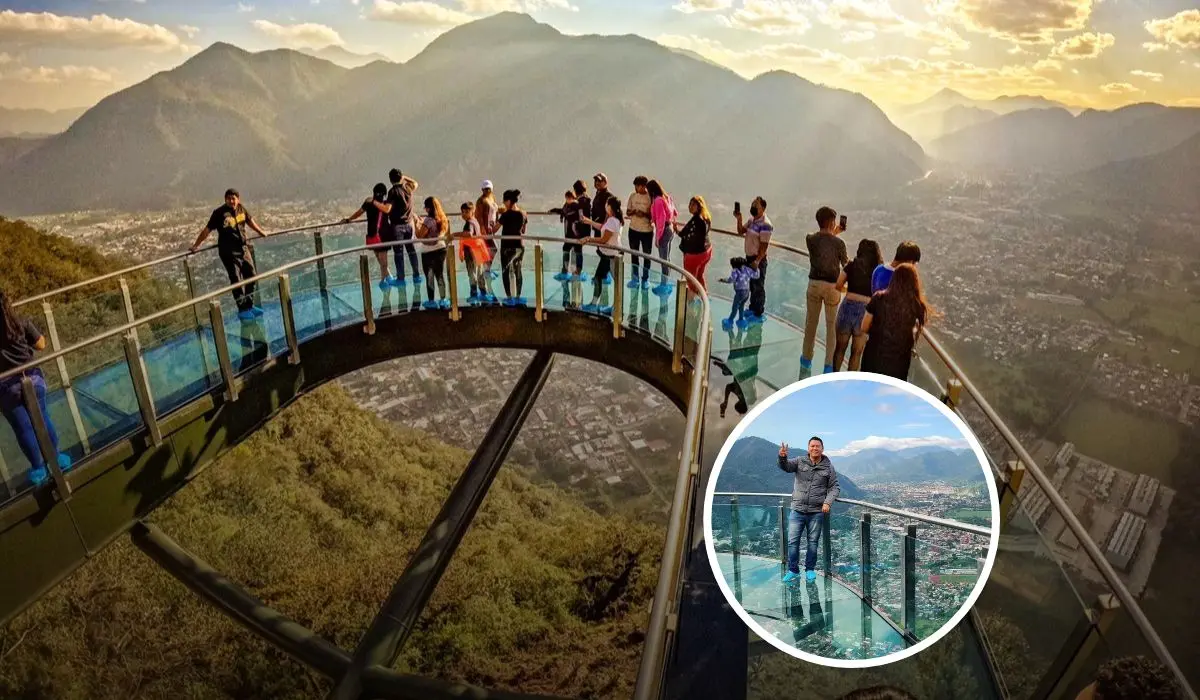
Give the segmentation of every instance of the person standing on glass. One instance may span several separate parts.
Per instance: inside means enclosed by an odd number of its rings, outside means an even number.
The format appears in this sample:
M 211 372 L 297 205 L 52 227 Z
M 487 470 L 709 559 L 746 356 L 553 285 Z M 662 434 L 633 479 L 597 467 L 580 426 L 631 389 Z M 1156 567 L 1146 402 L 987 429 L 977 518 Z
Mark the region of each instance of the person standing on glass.
M 799 581 L 799 550 L 801 538 L 805 538 L 807 543 L 805 559 L 805 577 L 808 582 L 816 579 L 815 568 L 823 521 L 841 492 L 836 472 L 829 458 L 824 455 L 823 439 L 814 435 L 808 443 L 808 453 L 789 460 L 787 443 L 780 444 L 778 467 L 785 472 L 794 474 L 794 486 L 788 524 L 788 552 L 787 571 L 782 579 L 786 585 Z
M 29 477 L 34 486 L 40 486 L 50 478 L 23 393 L 22 378 L 28 377 L 34 387 L 39 408 L 60 468 L 65 472 L 73 465 L 68 455 L 58 452 L 58 438 L 47 407 L 46 396 L 47 388 L 41 368 L 33 368 L 0 380 L 0 409 L 16 437 L 19 448 L 31 465 Z M 36 352 L 44 350 L 47 345 L 47 340 L 32 322 L 16 313 L 7 295 L 0 289 L 0 375 L 32 362 Z
M 213 230 L 219 232 L 217 245 L 219 257 L 227 272 L 231 284 L 237 284 L 255 277 L 257 273 L 245 234 L 245 228 L 249 227 L 261 237 L 268 235 L 260 228 L 251 215 L 241 204 L 239 191 L 231 188 L 225 192 L 225 204 L 213 211 L 210 218 L 189 250 L 194 254 Z M 239 311 L 238 318 L 244 321 L 250 321 L 263 315 L 264 311 L 253 302 L 257 284 L 251 282 L 235 288 L 233 294 Z
M 664 261 L 670 260 L 670 250 L 677 224 L 676 220 L 678 213 L 671 196 L 666 193 L 661 183 L 656 179 L 651 179 L 647 184 L 647 190 L 652 200 L 651 209 L 651 215 L 654 231 L 656 249 L 659 257 Z M 661 278 L 658 285 L 654 287 L 653 292 L 657 295 L 661 296 L 669 293 L 671 289 L 668 279 L 669 274 L 667 264 L 663 262 L 661 266 Z
M 405 278 L 405 265 L 404 260 L 406 255 L 413 272 L 413 283 L 418 286 L 423 280 L 415 246 L 404 242 L 414 239 L 414 232 L 412 198 L 419 185 L 416 181 L 402 173 L 399 169 L 393 168 L 389 173 L 390 188 L 385 201 L 378 206 L 389 218 L 392 229 L 392 238 L 397 244 L 393 249 L 396 272 L 393 284 L 403 287 Z
M 498 276 L 492 269 L 493 262 L 497 257 L 498 245 L 492 237 L 499 231 L 499 224 L 498 220 L 499 208 L 494 195 L 494 187 L 491 180 L 483 180 L 481 184 L 481 195 L 476 199 L 475 213 L 485 245 L 489 252 L 489 259 L 485 263 L 486 273 L 492 280 Z
M 374 187 L 372 197 L 364 201 L 360 207 L 349 217 L 342 219 L 341 223 L 350 224 L 366 214 L 367 229 L 365 245 L 372 246 L 391 241 L 393 234 L 388 216 L 381 207 L 387 195 L 388 187 L 382 183 L 377 183 Z M 381 278 L 379 284 L 381 291 L 397 283 L 389 271 L 388 248 L 377 248 L 375 252 L 380 271 Z
M 698 295 L 702 289 L 707 291 L 705 272 L 713 254 L 710 237 L 711 225 L 711 215 L 703 195 L 695 195 L 689 200 L 688 209 L 691 218 L 679 232 L 680 244 L 685 271 L 698 280 L 701 289 L 696 288 L 688 281 L 689 291 L 694 295 Z
M 526 213 L 519 207 L 520 190 L 514 189 L 503 192 L 504 208 L 498 219 L 501 233 L 500 251 L 504 290 L 506 295 L 504 306 L 523 306 L 527 304 L 526 300 L 521 296 L 523 284 L 522 264 L 524 251 L 524 245 L 522 238 L 526 232 L 528 220 Z
M 593 178 L 595 193 L 591 201 L 590 213 L 587 217 L 594 222 L 606 222 L 609 217 L 607 206 L 610 198 L 615 197 L 608 189 L 609 180 L 603 172 L 597 172 Z M 600 236 L 601 227 L 589 226 L 589 234 L 594 237 Z M 601 282 L 605 285 L 612 284 L 612 278 L 609 273 Z M 620 239 L 609 243 L 611 245 L 620 245 Z
M 628 220 L 628 239 L 630 250 L 641 251 L 644 255 L 649 256 L 653 246 L 654 236 L 654 225 L 652 219 L 652 199 L 647 187 L 650 179 L 643 175 L 639 175 L 632 181 L 635 189 L 629 196 L 625 213 Z M 632 274 L 626 286 L 631 289 L 649 289 L 650 259 L 636 254 L 631 254 Z
M 815 217 L 820 231 L 807 235 L 806 242 L 809 258 L 809 280 L 806 296 L 806 318 L 801 360 L 801 379 L 811 373 L 817 332 L 823 310 L 826 328 L 823 372 L 827 374 L 835 371 L 836 318 L 841 297 L 838 287 L 841 271 L 849 262 L 846 245 L 840 235 L 842 231 L 836 210 L 824 205 L 818 209 Z
M 751 268 L 759 271 L 759 277 L 751 282 L 749 307 L 751 315 L 747 320 L 751 323 L 762 323 L 765 319 L 767 260 L 770 239 L 773 233 L 773 227 L 766 214 L 767 204 L 764 198 L 760 196 L 753 200 L 750 211 L 751 219 L 744 223 L 740 207 L 735 207 L 735 216 L 738 236 L 744 236 L 744 250 L 747 263 Z

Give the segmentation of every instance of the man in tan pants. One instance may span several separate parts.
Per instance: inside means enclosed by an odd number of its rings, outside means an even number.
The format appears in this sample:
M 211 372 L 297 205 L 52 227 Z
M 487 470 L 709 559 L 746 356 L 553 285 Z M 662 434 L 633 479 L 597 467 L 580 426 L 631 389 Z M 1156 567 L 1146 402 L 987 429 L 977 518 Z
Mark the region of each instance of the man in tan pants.
M 811 374 L 817 328 L 823 308 L 825 316 L 825 354 L 823 372 L 828 373 L 835 371 L 833 364 L 836 335 L 836 315 L 841 296 L 836 287 L 839 276 L 843 268 L 849 261 L 845 243 L 839 236 L 838 215 L 831 207 L 820 207 L 815 216 L 821 230 L 806 237 L 810 260 L 809 285 L 807 291 L 807 303 L 806 320 L 801 361 L 801 378 Z

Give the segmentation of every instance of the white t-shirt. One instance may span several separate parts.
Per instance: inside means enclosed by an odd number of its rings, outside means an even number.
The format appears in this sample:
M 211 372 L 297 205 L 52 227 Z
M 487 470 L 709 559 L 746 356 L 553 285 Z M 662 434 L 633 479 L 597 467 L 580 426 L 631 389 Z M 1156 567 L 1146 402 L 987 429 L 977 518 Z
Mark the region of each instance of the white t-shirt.
M 602 231 L 611 231 L 613 235 L 608 241 L 606 245 L 619 245 L 622 226 L 622 222 L 615 217 L 609 217 L 602 228 Z M 609 257 L 615 257 L 620 255 L 620 251 L 608 248 L 601 244 L 598 248 L 600 254 Z
M 427 237 L 422 239 L 426 251 L 435 251 L 446 247 L 445 241 L 440 237 L 444 232 L 440 231 L 438 220 L 428 216 L 424 218 L 424 225 L 427 230 Z

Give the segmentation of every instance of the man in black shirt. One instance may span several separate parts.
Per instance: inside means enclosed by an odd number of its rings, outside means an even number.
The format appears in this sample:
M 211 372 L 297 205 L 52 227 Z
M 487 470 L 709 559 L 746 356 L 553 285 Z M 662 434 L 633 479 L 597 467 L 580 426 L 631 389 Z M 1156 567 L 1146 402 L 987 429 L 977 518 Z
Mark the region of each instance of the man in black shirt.
M 389 180 L 392 186 L 388 193 L 386 201 L 380 207 L 383 212 L 388 215 L 393 231 L 392 240 L 399 242 L 411 240 L 414 234 L 412 210 L 412 197 L 418 186 L 417 182 L 411 178 L 403 175 L 399 169 L 393 168 L 389 173 Z M 419 285 L 423 280 L 418 262 L 418 257 L 415 245 L 409 244 L 405 245 L 401 244 L 393 248 L 396 272 L 395 282 L 397 286 L 403 285 L 405 277 L 405 267 L 404 258 L 406 254 L 414 273 L 413 278 L 414 285 Z
M 219 232 L 217 245 L 219 256 L 228 274 L 231 285 L 254 277 L 257 273 L 245 234 L 245 228 L 249 227 L 261 237 L 267 235 L 254 220 L 252 216 L 240 203 L 240 195 L 236 189 L 228 189 L 225 194 L 225 204 L 215 209 L 191 248 L 191 252 L 196 252 L 213 230 Z M 250 320 L 263 315 L 263 310 L 253 303 L 257 284 L 252 282 L 238 287 L 233 291 L 241 320 Z

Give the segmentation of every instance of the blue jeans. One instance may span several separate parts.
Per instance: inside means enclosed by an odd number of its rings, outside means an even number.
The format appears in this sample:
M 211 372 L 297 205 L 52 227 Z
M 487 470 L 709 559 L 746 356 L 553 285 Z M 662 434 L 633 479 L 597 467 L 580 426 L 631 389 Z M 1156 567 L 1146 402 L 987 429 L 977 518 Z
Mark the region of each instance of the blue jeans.
M 20 376 L 0 382 L 0 408 L 16 436 L 19 447 L 30 463 L 31 467 L 44 467 L 45 463 L 22 392 Z M 46 384 L 40 371 L 35 370 L 29 373 L 34 387 L 51 442 L 56 452 L 58 448 L 58 439 L 47 408 L 46 399 Z
M 397 245 L 393 247 L 393 253 L 396 271 L 397 280 L 405 280 L 405 257 L 406 255 L 415 277 L 421 275 L 421 268 L 418 262 L 418 255 L 415 245 Z M 412 225 L 408 223 L 393 224 L 395 240 L 400 241 L 407 241 L 412 239 L 414 234 Z
M 792 510 L 789 515 L 788 524 L 788 571 L 799 574 L 799 553 L 801 538 L 807 536 L 807 549 L 805 559 L 805 571 L 815 570 L 824 514 L 820 512 L 814 513 L 802 513 Z
M 740 320 L 744 318 L 746 305 L 750 295 L 749 290 L 735 290 L 729 321 Z

